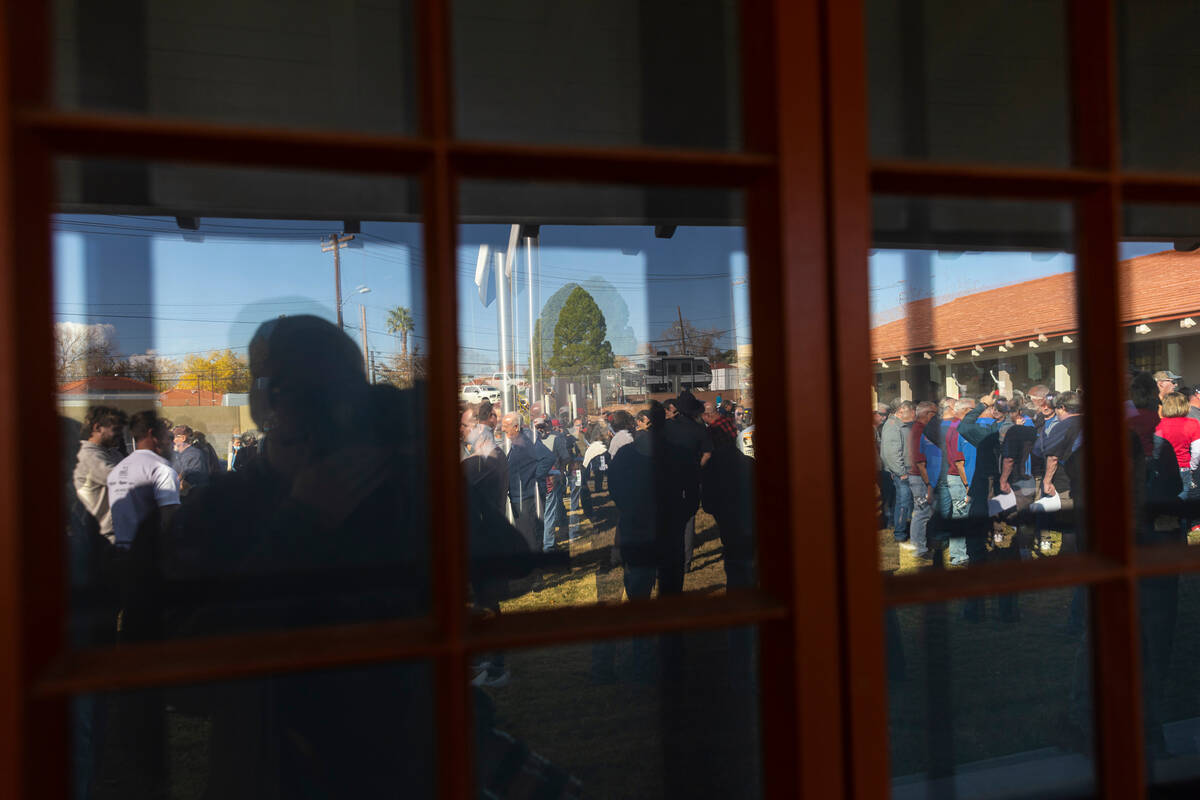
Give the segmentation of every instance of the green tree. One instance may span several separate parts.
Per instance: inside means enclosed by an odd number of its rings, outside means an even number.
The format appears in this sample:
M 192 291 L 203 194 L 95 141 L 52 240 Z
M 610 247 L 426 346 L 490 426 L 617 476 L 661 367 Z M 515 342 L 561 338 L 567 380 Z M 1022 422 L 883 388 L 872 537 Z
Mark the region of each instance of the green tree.
M 416 327 L 410 309 L 403 306 L 398 306 L 389 310 L 386 319 L 386 329 L 394 335 L 399 335 L 401 348 L 400 353 L 401 369 L 406 369 L 409 363 L 408 350 L 408 335 Z
M 550 369 L 560 375 L 573 375 L 612 367 L 614 359 L 611 344 L 606 340 L 607 328 L 604 315 L 590 294 L 584 289 L 577 287 L 569 295 L 558 317 L 554 332 L 553 349 L 549 364 Z

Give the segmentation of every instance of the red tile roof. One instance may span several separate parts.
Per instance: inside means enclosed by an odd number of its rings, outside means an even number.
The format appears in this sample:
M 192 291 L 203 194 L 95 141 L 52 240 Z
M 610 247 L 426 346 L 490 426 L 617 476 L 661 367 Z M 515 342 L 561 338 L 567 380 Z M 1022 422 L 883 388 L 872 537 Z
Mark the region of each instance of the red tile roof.
M 901 318 L 872 328 L 872 359 L 891 359 L 924 352 L 967 351 L 977 345 L 997 345 L 1007 340 L 1026 341 L 1041 335 L 1052 336 L 1076 333 L 1078 325 L 1075 297 L 1075 274 L 1063 273 L 960 297 L 935 306 L 930 298 L 906 303 Z M 1120 262 L 1124 279 L 1120 291 L 1123 322 L 1127 325 L 1200 316 L 1200 251 L 1188 253 L 1169 250 Z
M 143 393 L 157 393 L 158 389 L 154 385 L 126 377 L 108 376 L 93 376 L 59 385 L 58 394 L 80 394 Z

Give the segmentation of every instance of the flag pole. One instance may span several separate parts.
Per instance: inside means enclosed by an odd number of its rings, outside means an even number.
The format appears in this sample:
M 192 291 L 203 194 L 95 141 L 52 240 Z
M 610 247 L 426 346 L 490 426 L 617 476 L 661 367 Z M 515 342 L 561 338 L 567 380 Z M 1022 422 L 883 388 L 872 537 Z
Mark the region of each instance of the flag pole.
M 527 235 L 524 240 L 526 263 L 529 324 L 529 360 L 530 370 L 529 393 L 529 402 L 531 409 L 535 399 L 538 395 L 538 366 L 535 361 L 535 310 L 533 264 L 532 255 L 533 237 Z
M 499 319 L 499 350 L 502 381 L 502 407 L 505 414 L 513 410 L 512 401 L 509 390 L 509 377 L 510 373 L 508 337 L 509 333 L 509 322 L 508 318 L 509 306 L 508 278 L 504 273 L 504 254 L 498 252 L 495 254 L 498 315 Z

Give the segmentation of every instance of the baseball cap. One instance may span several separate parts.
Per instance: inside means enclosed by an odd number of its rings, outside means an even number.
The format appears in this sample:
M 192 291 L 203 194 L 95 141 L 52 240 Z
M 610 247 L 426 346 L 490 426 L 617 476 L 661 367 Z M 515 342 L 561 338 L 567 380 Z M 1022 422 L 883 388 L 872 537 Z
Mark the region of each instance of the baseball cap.
M 1156 381 L 1167 380 L 1176 381 L 1181 379 L 1181 376 L 1169 370 L 1161 370 L 1153 374 L 1153 379 Z

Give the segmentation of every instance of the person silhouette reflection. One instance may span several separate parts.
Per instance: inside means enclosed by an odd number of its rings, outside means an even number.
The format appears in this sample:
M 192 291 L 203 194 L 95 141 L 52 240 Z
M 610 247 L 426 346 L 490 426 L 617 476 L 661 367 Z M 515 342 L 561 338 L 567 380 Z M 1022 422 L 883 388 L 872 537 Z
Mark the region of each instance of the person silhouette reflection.
M 251 416 L 264 436 L 260 455 L 236 471 L 216 475 L 176 517 L 161 546 L 167 635 L 196 636 L 410 617 L 428 612 L 427 484 L 419 438 L 423 390 L 368 384 L 360 351 L 344 331 L 315 316 L 291 316 L 263 323 L 249 344 Z M 401 665 L 283 676 L 204 688 L 188 695 L 188 701 L 211 719 L 207 797 L 375 796 L 428 793 L 430 711 L 427 673 L 423 667 Z

